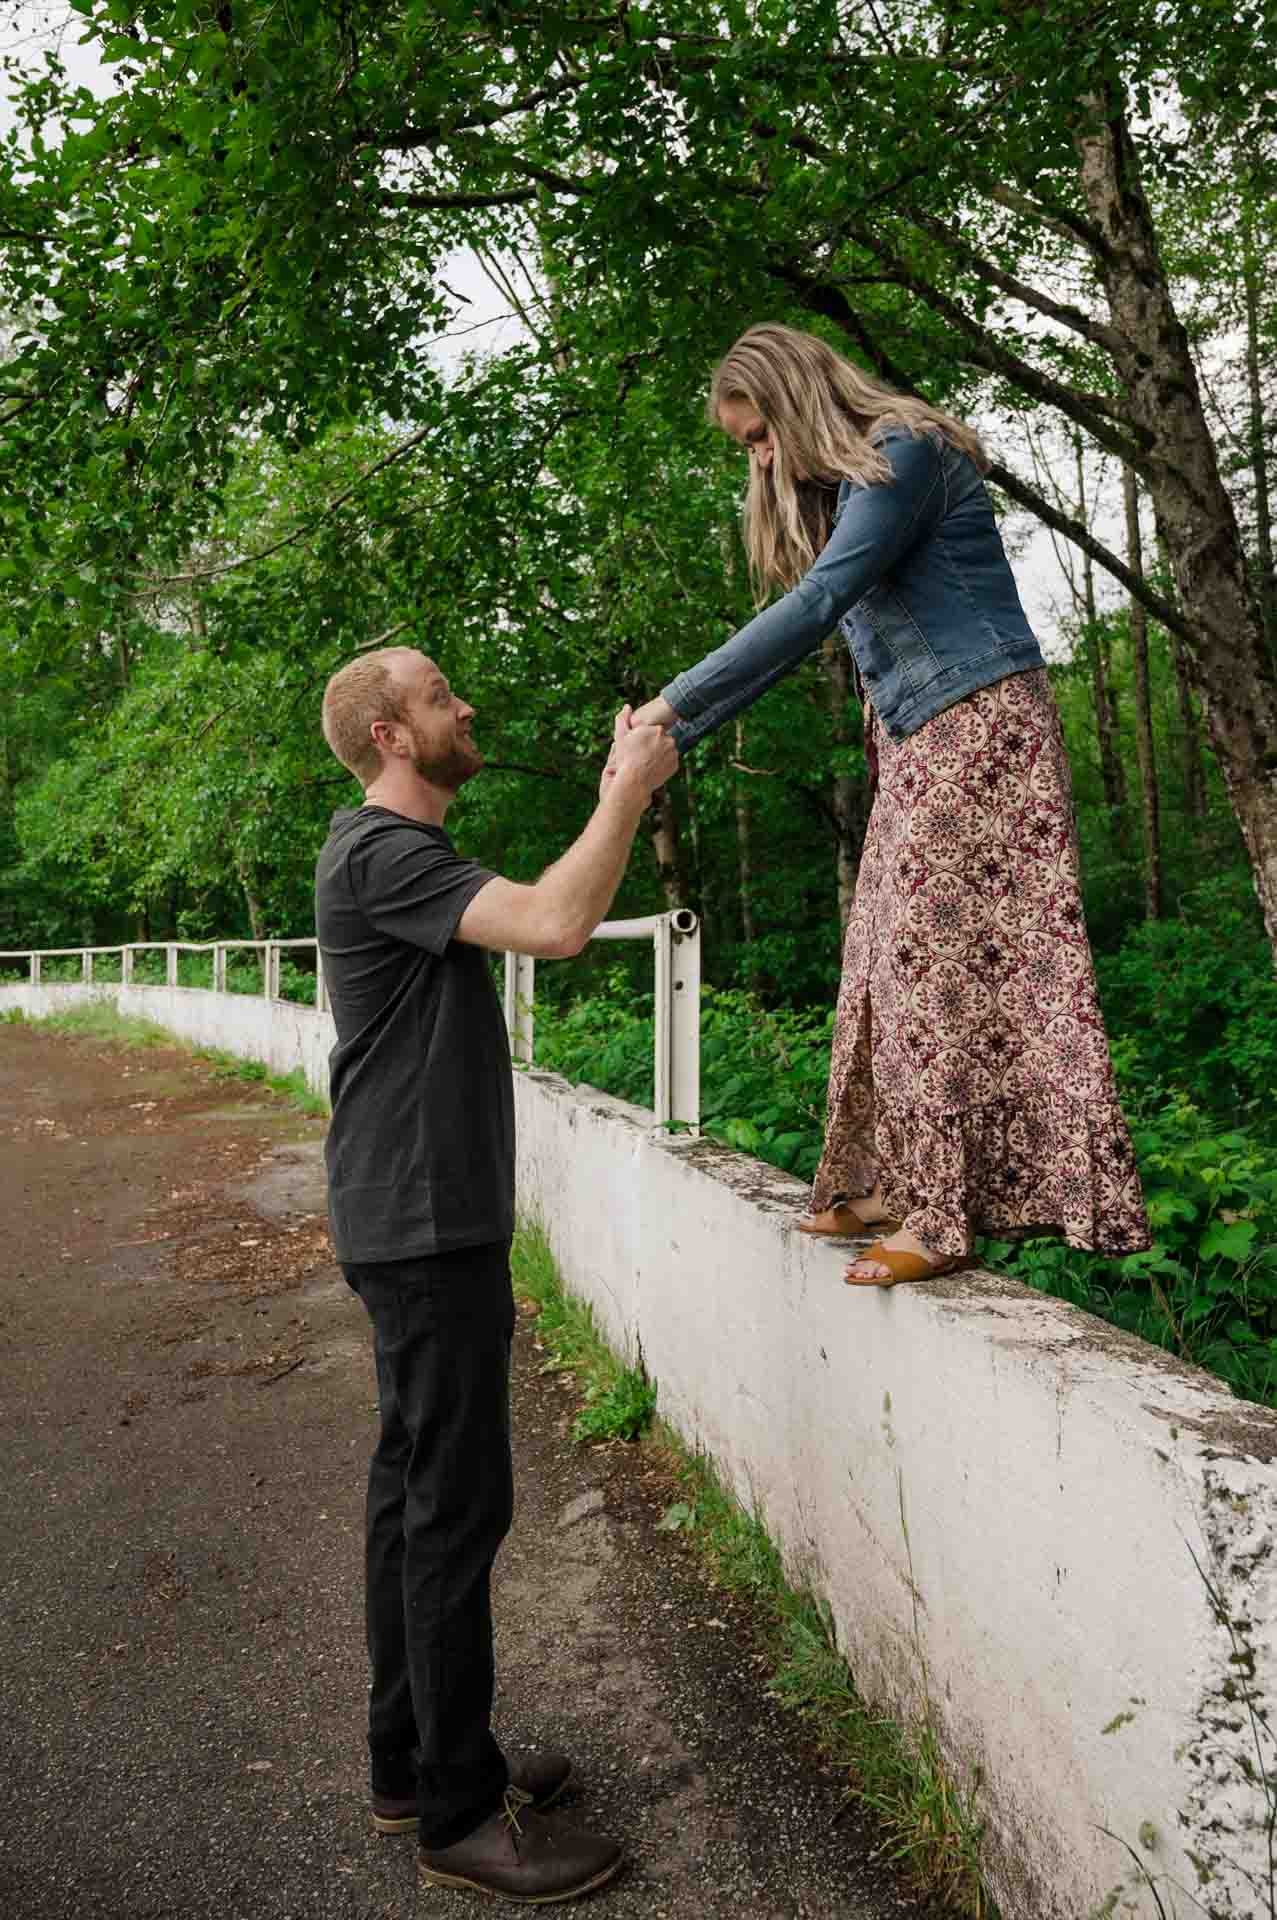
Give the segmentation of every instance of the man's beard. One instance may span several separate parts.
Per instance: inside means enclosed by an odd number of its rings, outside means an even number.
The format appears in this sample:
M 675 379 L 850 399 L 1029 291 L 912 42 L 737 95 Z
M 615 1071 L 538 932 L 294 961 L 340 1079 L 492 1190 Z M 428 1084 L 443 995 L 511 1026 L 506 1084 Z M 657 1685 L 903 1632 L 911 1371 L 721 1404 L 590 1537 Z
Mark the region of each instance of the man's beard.
M 412 763 L 416 772 L 426 782 L 453 794 L 480 769 L 483 763 L 476 747 L 467 747 L 458 741 L 443 751 L 431 754 L 416 723 L 410 720 L 407 724 L 413 747 Z

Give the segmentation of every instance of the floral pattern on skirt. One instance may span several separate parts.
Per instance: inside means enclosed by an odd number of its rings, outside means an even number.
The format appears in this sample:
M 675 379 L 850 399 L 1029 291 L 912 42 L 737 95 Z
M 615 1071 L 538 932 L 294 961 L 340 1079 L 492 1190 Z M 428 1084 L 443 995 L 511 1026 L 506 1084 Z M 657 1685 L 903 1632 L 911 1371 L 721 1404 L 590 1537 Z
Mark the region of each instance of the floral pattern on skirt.
M 870 1193 L 879 1179 L 891 1214 L 937 1254 L 966 1254 L 976 1233 L 1008 1237 L 1055 1231 L 1073 1245 L 1115 1255 L 1145 1249 L 1151 1242 L 1130 1138 L 1116 1095 L 1081 902 L 1069 767 L 1048 674 L 1040 668 L 1005 678 L 949 707 L 901 742 L 893 742 L 871 712 L 879 778 L 847 931 L 832 1053 L 826 1141 L 813 1192 L 814 1211 Z

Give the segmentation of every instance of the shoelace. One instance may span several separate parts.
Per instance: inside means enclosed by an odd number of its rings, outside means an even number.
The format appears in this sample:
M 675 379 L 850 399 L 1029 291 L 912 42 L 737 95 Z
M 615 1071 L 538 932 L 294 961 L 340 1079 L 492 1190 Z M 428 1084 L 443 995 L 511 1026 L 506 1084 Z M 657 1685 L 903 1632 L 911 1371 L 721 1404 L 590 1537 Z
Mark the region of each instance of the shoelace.
M 534 1795 L 509 1783 L 505 1788 L 502 1820 L 511 1831 L 516 1850 L 523 1831 L 519 1818 L 520 1812 L 533 1803 Z

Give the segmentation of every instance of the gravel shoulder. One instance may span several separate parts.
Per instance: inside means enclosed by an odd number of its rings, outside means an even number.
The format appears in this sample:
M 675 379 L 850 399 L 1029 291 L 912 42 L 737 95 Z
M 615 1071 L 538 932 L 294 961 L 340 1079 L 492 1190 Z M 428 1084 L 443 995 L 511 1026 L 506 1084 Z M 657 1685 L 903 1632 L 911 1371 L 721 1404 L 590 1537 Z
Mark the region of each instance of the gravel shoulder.
M 323 1215 L 322 1125 L 172 1049 L 132 1049 L 0 1025 L 0 1764 L 10 1789 L 0 1823 L 0 1911 L 11 1920 L 323 1920 L 499 1912 L 477 1896 L 416 1888 L 412 1841 L 374 1836 L 365 1809 L 361 1569 L 363 1473 L 375 1430 L 375 1389 L 365 1317 L 332 1262 Z M 518 1505 L 514 1530 L 497 1564 L 498 1732 L 511 1747 L 562 1743 L 578 1757 L 580 1786 L 563 1816 L 623 1835 L 631 1855 L 624 1876 L 581 1909 L 654 1920 L 835 1920 L 939 1919 L 881 1854 L 881 1836 L 845 1799 L 802 1727 L 766 1695 L 759 1641 L 747 1608 L 712 1587 L 679 1537 L 655 1529 L 671 1490 L 642 1448 L 571 1444 L 572 1386 L 544 1373 L 526 1312 L 515 1344 L 514 1419 Z

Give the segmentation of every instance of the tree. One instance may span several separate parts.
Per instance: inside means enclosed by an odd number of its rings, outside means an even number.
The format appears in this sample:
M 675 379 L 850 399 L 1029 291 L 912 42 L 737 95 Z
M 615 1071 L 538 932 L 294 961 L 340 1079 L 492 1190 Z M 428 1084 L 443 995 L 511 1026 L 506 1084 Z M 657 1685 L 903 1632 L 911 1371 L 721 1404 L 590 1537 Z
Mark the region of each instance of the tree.
M 9 447 L 29 483 L 6 517 L 21 579 L 58 583 L 86 611 L 121 587 L 143 525 L 160 517 L 177 551 L 203 526 L 246 426 L 297 444 L 370 407 L 465 444 L 453 406 L 415 344 L 449 309 L 441 262 L 460 241 L 498 246 L 523 221 L 523 244 L 553 248 L 555 288 L 543 350 L 525 365 L 529 385 L 560 404 L 550 441 L 635 379 L 653 393 L 652 426 L 685 445 L 688 388 L 738 325 L 768 310 L 808 317 L 896 383 L 936 399 L 1050 410 L 1132 469 L 1147 492 L 1178 590 L 1172 599 L 1001 460 L 993 473 L 1005 496 L 1068 534 L 1176 636 L 1201 699 L 1270 929 L 1277 940 L 1277 690 L 1247 554 L 1162 245 L 1166 204 L 1203 189 L 1215 156 L 1244 141 L 1259 192 L 1271 176 L 1271 14 L 1251 3 L 1223 15 L 1187 3 L 884 5 L 853 15 L 825 0 L 582 10 L 297 4 L 284 11 L 250 0 L 206 14 L 79 0 L 125 85 L 64 147 L 11 161 L 0 216 L 11 238 L 6 299 L 38 316 L 9 373 Z M 28 124 L 67 104 L 57 70 L 26 89 Z M 52 553 L 43 528 L 50 515 L 67 529 Z M 95 578 L 66 586 L 87 551 Z

